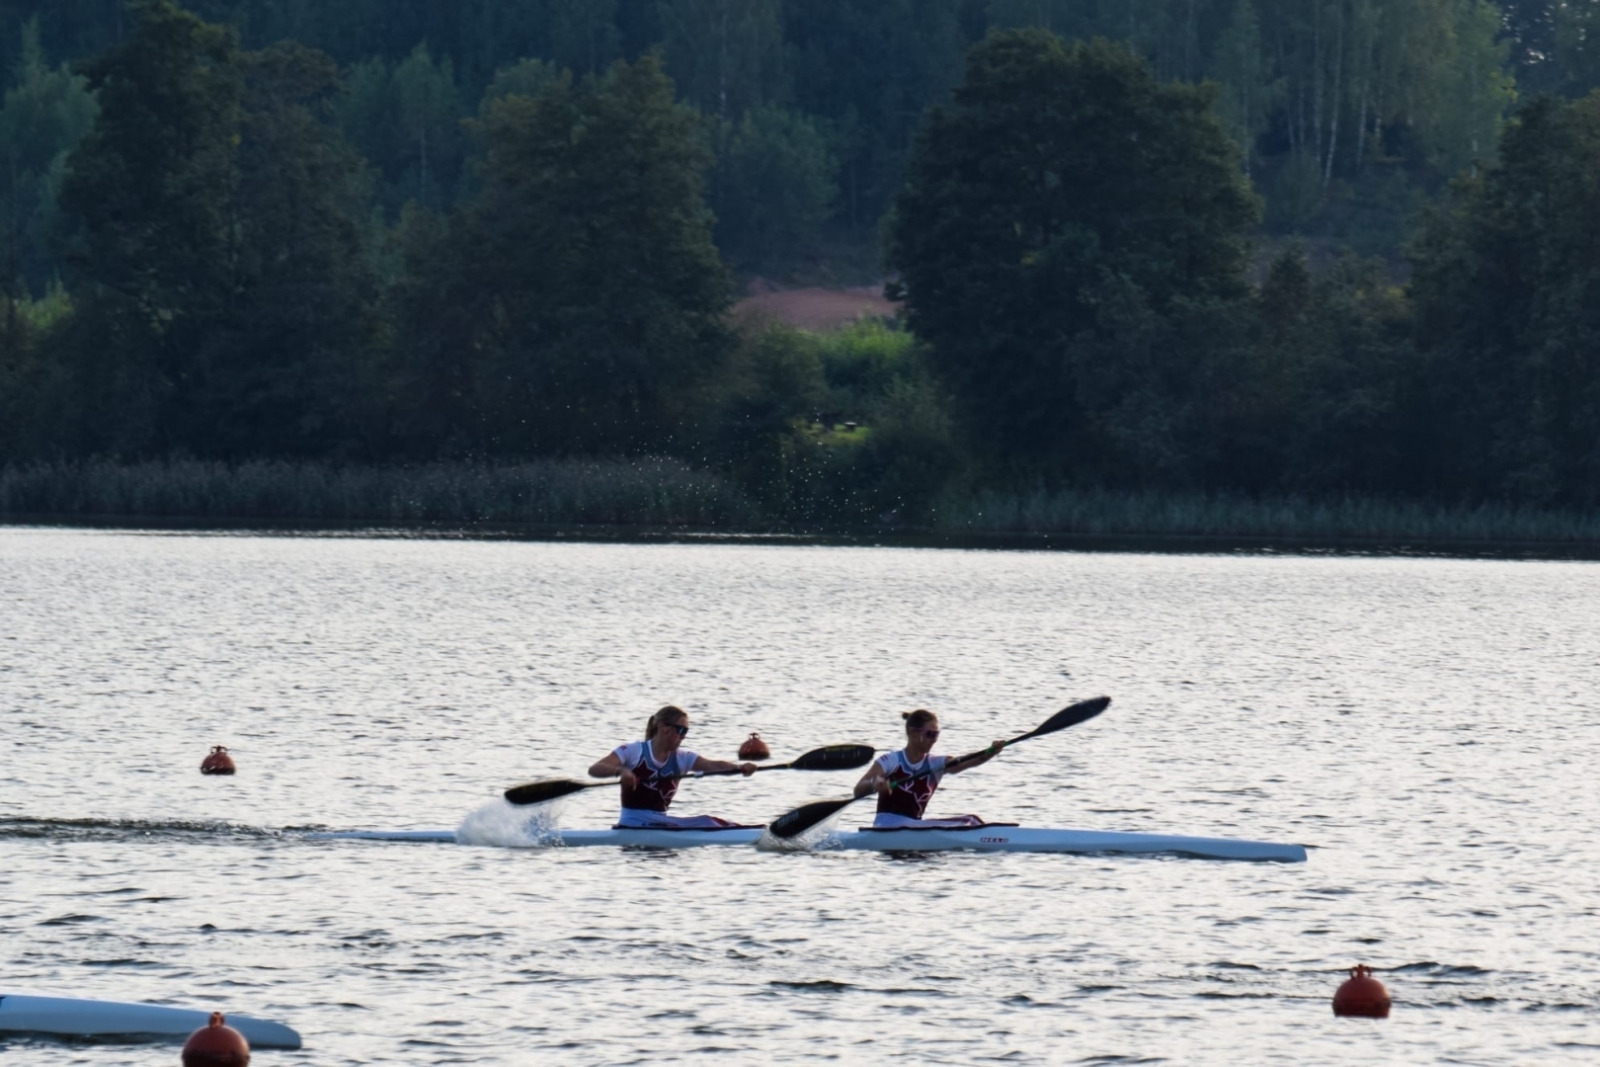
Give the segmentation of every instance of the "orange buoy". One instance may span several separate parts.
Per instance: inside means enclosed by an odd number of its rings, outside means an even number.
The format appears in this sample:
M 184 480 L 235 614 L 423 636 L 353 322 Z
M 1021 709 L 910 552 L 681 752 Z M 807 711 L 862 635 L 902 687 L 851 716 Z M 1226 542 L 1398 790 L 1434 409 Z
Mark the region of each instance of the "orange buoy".
M 758 733 L 752 732 L 749 737 L 740 747 L 738 754 L 741 759 L 750 760 L 764 760 L 770 758 L 771 754 L 765 742 L 760 738 Z
M 226 747 L 217 744 L 201 764 L 201 773 L 208 775 L 231 775 L 235 773 L 235 766 Z
M 182 1051 L 182 1067 L 247 1067 L 250 1061 L 250 1049 L 247 1041 L 239 1031 L 225 1025 L 224 1015 L 220 1012 L 212 1012 L 207 1026 L 196 1031 L 189 1037 Z
M 1378 980 L 1372 977 L 1370 968 L 1364 965 L 1358 965 L 1350 969 L 1350 976 L 1335 993 L 1332 1004 L 1334 1015 L 1339 1016 L 1378 1018 L 1388 1018 L 1391 1006 L 1391 998 L 1385 986 Z

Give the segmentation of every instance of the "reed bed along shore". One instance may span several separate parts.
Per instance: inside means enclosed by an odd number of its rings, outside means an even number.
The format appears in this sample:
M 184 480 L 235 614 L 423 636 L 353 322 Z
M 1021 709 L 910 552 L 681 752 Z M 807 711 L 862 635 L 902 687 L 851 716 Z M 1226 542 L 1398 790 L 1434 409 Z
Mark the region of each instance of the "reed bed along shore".
M 1164 537 L 1335 542 L 1551 542 L 1600 545 L 1600 512 L 1575 512 L 1499 504 L 1455 505 L 1437 502 L 1351 497 L 1321 499 L 1300 497 L 1255 498 L 1223 493 L 1066 490 L 1015 494 L 984 492 L 940 507 L 936 527 L 951 534 L 1070 534 L 1096 538 Z
M 156 519 L 300 521 L 389 524 L 422 523 L 726 527 L 756 520 L 743 496 L 723 478 L 670 459 L 646 458 L 635 460 L 550 460 L 501 465 L 440 462 L 408 466 L 339 465 L 269 461 L 229 464 L 208 461 L 41 463 L 0 468 L 0 516 L 119 517 Z
M 729 534 L 757 533 L 931 535 L 955 543 L 1008 537 L 1146 541 L 1165 539 L 1213 542 L 1489 546 L 1536 543 L 1591 548 L 1600 554 L 1600 512 L 1561 511 L 1500 504 L 1463 505 L 1369 498 L 1257 498 L 1221 493 L 1073 490 L 1020 493 L 982 492 L 945 498 L 927 528 L 801 529 L 763 511 L 724 476 L 663 457 L 631 460 L 546 460 L 500 465 L 447 462 L 393 466 L 254 461 L 235 464 L 207 461 L 37 463 L 0 467 L 0 519 L 110 522 L 148 520 L 228 524 L 257 521 L 273 524 L 420 525 L 519 527 L 607 527 L 626 537 L 628 530 L 675 528 Z

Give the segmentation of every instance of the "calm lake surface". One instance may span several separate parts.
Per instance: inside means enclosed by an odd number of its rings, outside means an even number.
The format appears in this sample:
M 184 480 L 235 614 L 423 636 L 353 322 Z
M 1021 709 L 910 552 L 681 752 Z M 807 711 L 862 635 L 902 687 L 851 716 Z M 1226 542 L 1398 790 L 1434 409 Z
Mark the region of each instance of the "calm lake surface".
M 255 1064 L 795 1063 L 1542 1064 L 1600 1063 L 1600 564 L 1397 558 L 1134 555 L 726 545 L 635 545 L 176 535 L 0 528 L 0 991 L 137 1000 L 265 1015 L 302 1032 L 302 1051 L 257 1050 Z M 941 713 L 947 753 L 1024 732 L 1067 703 L 1106 692 L 1108 713 L 946 782 L 930 810 L 1049 825 L 1298 841 L 1314 848 L 1303 866 L 1107 856 L 636 851 L 307 840 L 307 830 L 443 828 L 492 822 L 507 784 L 582 772 L 669 700 L 694 716 L 688 747 L 722 758 L 758 730 L 781 759 L 829 742 L 898 743 L 899 711 L 924 705 Z M 685 784 L 674 808 L 762 821 L 797 803 L 846 791 L 854 776 L 783 773 Z M 0 1037 L 0 1061 L 19 1064 L 176 1064 L 176 1046 L 74 1045 Z M 1371 964 L 1396 1001 L 1388 1021 L 1334 1019 L 1330 997 L 1354 963 Z M 562 826 L 609 826 L 616 794 L 598 788 L 564 803 Z M 231 780 L 197 773 L 211 744 L 228 744 L 240 769 Z

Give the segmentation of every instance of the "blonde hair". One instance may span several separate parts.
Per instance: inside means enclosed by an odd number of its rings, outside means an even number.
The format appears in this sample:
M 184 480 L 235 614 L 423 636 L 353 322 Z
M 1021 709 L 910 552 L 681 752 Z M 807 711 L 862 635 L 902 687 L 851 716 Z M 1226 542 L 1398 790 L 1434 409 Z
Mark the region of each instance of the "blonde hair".
M 647 722 L 645 733 L 645 740 L 652 740 L 657 732 L 658 726 L 668 724 L 678 724 L 687 717 L 687 713 L 677 706 L 667 705 L 651 715 Z

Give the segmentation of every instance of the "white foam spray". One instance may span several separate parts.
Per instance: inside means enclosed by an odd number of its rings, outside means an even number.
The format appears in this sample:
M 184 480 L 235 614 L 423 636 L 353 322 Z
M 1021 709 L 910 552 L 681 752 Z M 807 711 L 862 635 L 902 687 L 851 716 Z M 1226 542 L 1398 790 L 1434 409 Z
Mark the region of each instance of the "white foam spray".
M 559 802 L 529 806 L 512 805 L 502 798 L 496 798 L 466 815 L 455 831 L 458 842 L 473 845 L 520 848 L 560 846 L 561 841 L 557 832 Z
M 765 829 L 756 842 L 756 848 L 761 851 L 774 852 L 802 852 L 826 850 L 837 845 L 836 832 L 825 824 L 822 826 L 813 828 L 791 838 L 780 838 L 773 834 L 769 829 Z

